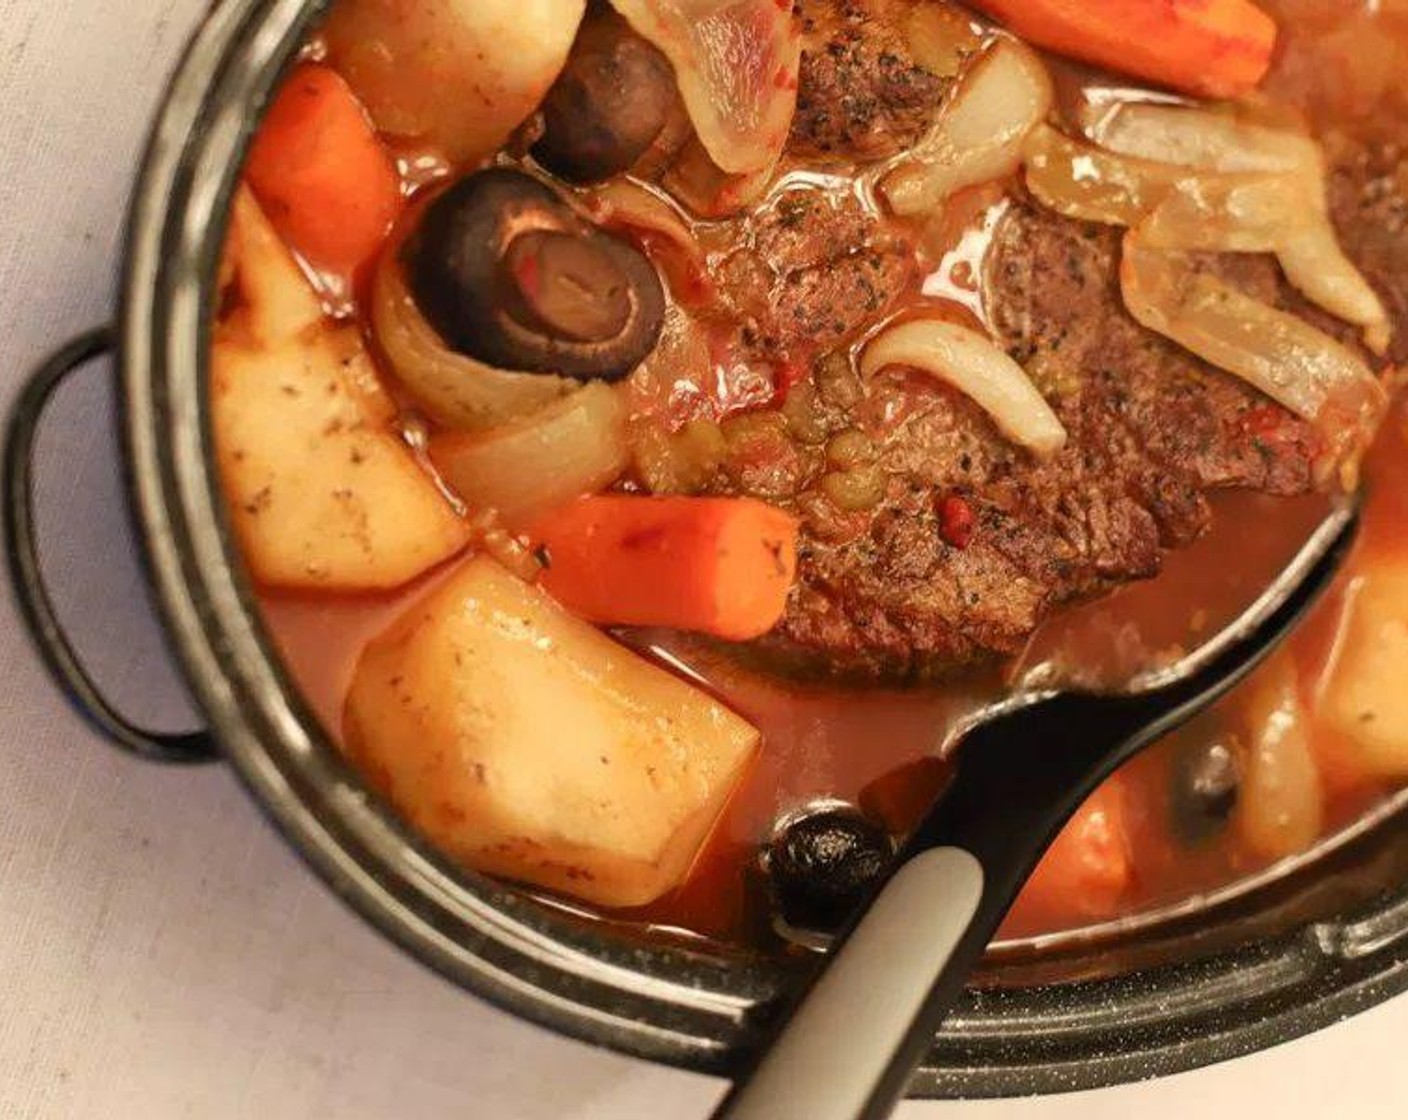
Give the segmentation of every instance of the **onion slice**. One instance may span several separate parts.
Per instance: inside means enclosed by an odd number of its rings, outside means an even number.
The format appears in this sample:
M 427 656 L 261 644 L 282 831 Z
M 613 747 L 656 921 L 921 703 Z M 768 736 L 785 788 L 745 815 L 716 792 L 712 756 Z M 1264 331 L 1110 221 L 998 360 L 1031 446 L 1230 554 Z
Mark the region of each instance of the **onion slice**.
M 1363 328 L 1367 345 L 1378 354 L 1386 349 L 1392 333 L 1387 311 L 1377 294 L 1340 247 L 1328 211 L 1325 163 L 1319 145 L 1307 134 L 1250 122 L 1226 112 L 1151 104 L 1126 104 L 1099 113 L 1087 121 L 1087 133 L 1103 147 L 1125 156 L 1224 175 L 1253 174 L 1281 177 L 1282 237 L 1244 247 L 1236 241 L 1248 216 L 1229 205 L 1212 215 L 1201 245 L 1192 242 L 1172 247 L 1275 252 L 1289 281 L 1310 301 L 1347 322 Z M 1259 215 L 1268 232 L 1275 219 L 1264 208 Z M 1164 236 L 1157 233 L 1144 241 L 1152 246 Z M 1227 231 L 1222 243 L 1216 243 L 1216 230 Z M 1263 199 L 1270 199 L 1271 191 L 1263 187 Z
M 684 104 L 700 140 L 714 163 L 727 174 L 747 174 L 772 168 L 780 155 L 789 133 L 797 95 L 801 37 L 790 4 L 767 0 L 610 0 L 635 31 L 658 48 L 673 65 Z
M 1123 299 L 1133 317 L 1147 328 L 1170 339 L 1217 367 L 1240 378 L 1298 415 L 1314 423 L 1329 443 L 1335 459 L 1364 447 L 1388 405 L 1384 389 L 1358 355 L 1298 317 L 1261 303 L 1209 274 L 1197 271 L 1184 254 L 1147 249 L 1133 232 L 1126 235 L 1120 277 Z
M 1278 259 L 1287 278 L 1307 299 L 1343 320 L 1363 328 L 1365 345 L 1376 354 L 1385 354 L 1392 339 L 1393 330 L 1385 305 L 1363 275 L 1344 253 L 1328 220 L 1307 225 L 1283 241 L 1276 249 Z
M 962 188 L 998 179 L 1015 171 L 1021 162 L 1023 140 L 1046 116 L 1053 102 L 1053 88 L 1043 62 L 1028 48 L 1010 39 L 1000 39 L 971 66 L 923 139 L 881 180 L 878 190 L 893 210 L 903 216 L 929 212 Z
M 599 491 L 617 479 L 630 461 L 626 436 L 627 410 L 622 393 L 603 382 L 594 382 L 530 416 L 487 433 L 455 432 L 431 436 L 427 454 L 448 486 L 474 511 L 494 510 L 510 528 L 526 525 L 542 514 L 576 498 Z
M 984 410 L 1004 435 L 1043 458 L 1063 449 L 1068 436 L 1058 417 L 1018 364 L 1004 351 L 980 332 L 945 320 L 921 319 L 890 326 L 866 346 L 860 361 L 861 375 L 869 379 L 887 366 L 905 366 L 930 374 L 964 393 Z
M 1278 252 L 1282 246 L 1316 225 L 1312 206 L 1301 183 L 1288 175 L 1222 174 L 1204 176 L 1186 175 L 1176 181 L 1139 226 L 1141 244 L 1152 249 L 1244 253 Z
M 577 383 L 553 375 L 497 369 L 449 349 L 423 316 L 406 285 L 397 242 L 385 248 L 374 279 L 371 306 L 372 335 L 399 381 L 431 416 L 446 426 L 477 432 L 530 413 L 569 392 Z
M 1251 122 L 1227 112 L 1163 104 L 1123 102 L 1113 106 L 1094 107 L 1085 114 L 1085 132 L 1095 143 L 1110 151 L 1146 160 L 1212 171 L 1265 173 L 1298 172 L 1320 165 L 1320 151 L 1314 140 L 1305 134 Z
M 1048 208 L 1077 219 L 1123 226 L 1141 226 L 1141 242 L 1148 247 L 1195 251 L 1270 252 L 1315 221 L 1313 206 L 1300 182 L 1286 174 L 1209 172 L 1107 151 L 1043 125 L 1033 131 L 1024 147 L 1027 187 Z
M 1136 225 L 1155 207 L 1183 172 L 1166 164 L 1119 155 L 1072 138 L 1043 123 L 1032 130 L 1023 147 L 1026 184 L 1037 200 L 1047 207 L 1070 218 L 1124 226 Z
M 587 206 L 595 223 L 610 228 L 623 228 L 635 234 L 652 250 L 669 281 L 676 299 L 691 303 L 700 302 L 710 288 L 706 254 L 695 235 L 668 202 L 639 183 L 628 179 L 617 179 L 592 189 L 587 196 Z

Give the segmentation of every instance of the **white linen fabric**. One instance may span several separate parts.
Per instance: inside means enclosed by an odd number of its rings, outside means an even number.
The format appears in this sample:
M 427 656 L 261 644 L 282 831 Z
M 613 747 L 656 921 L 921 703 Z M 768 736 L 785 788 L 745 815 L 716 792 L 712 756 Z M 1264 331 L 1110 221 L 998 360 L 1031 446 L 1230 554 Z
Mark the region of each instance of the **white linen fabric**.
M 594 1120 L 706 1116 L 720 1083 L 651 1066 L 555 1037 L 481 1004 L 423 970 L 346 911 L 281 843 L 227 770 L 167 770 L 119 757 L 64 705 L 27 646 L 8 597 L 0 594 L 0 1116 L 8 1120 L 236 1120 L 493 1118 L 497 1120 Z M 188 33 L 203 15 L 204 0 L 0 0 L 0 403 L 8 404 L 26 367 L 72 333 L 110 316 L 125 201 L 150 114 Z M 103 682 L 134 714 L 174 728 L 195 720 L 169 667 L 132 562 L 110 429 L 109 367 L 102 363 L 65 388 L 51 413 L 42 447 L 41 523 L 56 596 Z M 1042 1120 L 1217 1118 L 1403 1117 L 1408 1098 L 1408 1065 L 1400 1056 L 1408 1028 L 1408 999 L 1318 1036 L 1232 1065 L 1155 1084 L 1039 1102 L 905 1106 L 904 1120 L 1019 1116 Z

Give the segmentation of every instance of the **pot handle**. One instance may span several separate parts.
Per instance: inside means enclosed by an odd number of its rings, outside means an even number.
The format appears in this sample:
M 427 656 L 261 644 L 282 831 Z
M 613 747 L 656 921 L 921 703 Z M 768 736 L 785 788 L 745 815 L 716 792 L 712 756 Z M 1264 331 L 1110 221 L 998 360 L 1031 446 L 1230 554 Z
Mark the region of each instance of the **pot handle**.
M 114 348 L 111 328 L 90 329 L 61 347 L 31 374 L 13 406 L 6 430 L 3 467 L 3 516 L 7 542 L 6 559 L 21 615 L 50 673 L 82 714 L 122 749 L 148 760 L 167 763 L 194 763 L 215 760 L 219 754 L 208 732 L 164 733 L 142 729 L 127 721 L 104 697 L 80 661 L 58 619 L 44 584 L 34 519 L 33 456 L 40 421 L 54 391 L 70 373 Z

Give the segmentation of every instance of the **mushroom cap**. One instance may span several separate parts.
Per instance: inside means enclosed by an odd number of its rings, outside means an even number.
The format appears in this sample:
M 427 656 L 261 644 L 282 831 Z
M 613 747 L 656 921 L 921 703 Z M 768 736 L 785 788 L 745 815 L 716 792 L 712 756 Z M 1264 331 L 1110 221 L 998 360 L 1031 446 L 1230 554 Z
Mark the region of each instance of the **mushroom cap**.
M 598 183 L 633 168 L 651 147 L 669 122 L 679 97 L 673 68 L 662 52 L 632 30 L 625 20 L 607 7 L 590 15 L 579 32 L 569 59 L 540 107 L 544 133 L 531 149 L 535 160 L 558 177 L 573 183 Z
M 581 380 L 622 378 L 651 352 L 659 338 L 665 309 L 664 291 L 654 265 L 632 245 L 588 223 L 545 183 L 519 170 L 499 167 L 472 173 L 432 200 L 403 252 L 409 286 L 424 315 L 450 348 L 500 368 L 559 374 Z

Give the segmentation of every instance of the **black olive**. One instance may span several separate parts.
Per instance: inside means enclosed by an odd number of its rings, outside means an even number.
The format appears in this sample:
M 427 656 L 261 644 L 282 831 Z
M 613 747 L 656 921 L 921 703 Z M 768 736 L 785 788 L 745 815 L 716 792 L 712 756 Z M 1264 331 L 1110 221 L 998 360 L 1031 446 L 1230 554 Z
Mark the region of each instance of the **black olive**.
M 830 934 L 840 929 L 883 872 L 894 852 L 889 835 L 881 828 L 855 812 L 843 809 L 827 809 L 804 816 L 789 823 L 769 846 L 764 859 L 778 913 L 790 927 Z
M 1174 831 L 1187 844 L 1194 846 L 1208 841 L 1226 825 L 1237 802 L 1241 778 L 1238 750 L 1233 740 L 1224 736 L 1200 736 L 1180 745 L 1174 758 L 1170 798 L 1171 817 Z
M 449 347 L 495 367 L 558 374 L 579 379 L 618 379 L 631 371 L 656 346 L 664 319 L 664 291 L 654 266 L 636 247 L 584 221 L 555 191 L 530 175 L 506 167 L 472 173 L 431 201 L 404 251 L 408 285 L 421 311 Z
M 563 70 L 539 107 L 544 131 L 531 150 L 535 160 L 554 174 L 573 183 L 598 182 L 633 168 L 665 129 L 678 96 L 673 68 L 662 52 L 634 32 L 623 18 L 604 5 L 594 10 L 581 28 Z

